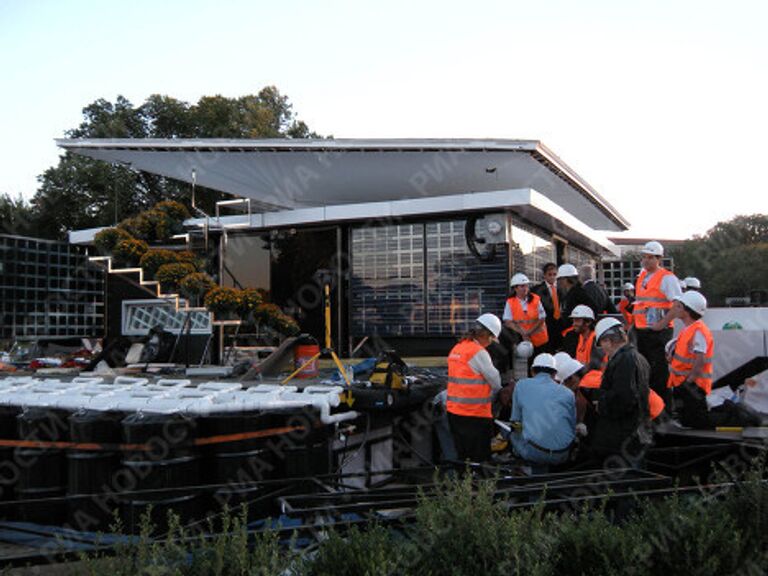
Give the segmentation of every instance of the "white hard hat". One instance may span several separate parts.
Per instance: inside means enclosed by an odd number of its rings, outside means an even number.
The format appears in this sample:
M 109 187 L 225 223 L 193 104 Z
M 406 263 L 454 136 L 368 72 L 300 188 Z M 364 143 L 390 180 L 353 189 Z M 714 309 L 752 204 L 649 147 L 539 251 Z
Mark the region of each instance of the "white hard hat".
M 510 283 L 510 287 L 514 287 L 520 285 L 527 285 L 531 283 L 529 279 L 525 274 L 521 273 L 517 273 L 512 276 Z
M 556 363 L 554 358 L 551 354 L 547 353 L 541 353 L 535 357 L 532 364 L 532 368 L 547 368 L 552 370 L 556 370 Z
M 647 254 L 660 257 L 664 256 L 664 249 L 661 243 L 654 241 L 648 241 L 641 250 L 641 254 Z
M 609 318 L 602 318 L 597 324 L 595 328 L 595 337 L 597 342 L 599 342 L 603 335 L 610 330 L 617 327 L 621 327 L 622 323 L 615 318 Z
M 589 306 L 583 305 L 577 305 L 570 314 L 570 318 L 575 319 L 579 318 L 584 319 L 588 319 L 595 320 L 595 316 L 593 310 Z
M 557 272 L 557 278 L 572 277 L 578 277 L 578 272 L 576 268 L 573 264 L 567 264 L 560 265 Z
M 629 282 L 627 282 L 623 285 L 623 289 L 624 291 L 629 290 L 635 290 L 635 285 Z
M 558 381 L 563 382 L 583 368 L 583 364 L 577 360 L 569 358 L 562 362 L 557 362 L 557 377 Z
M 476 322 L 488 330 L 492 333 L 494 337 L 498 337 L 501 331 L 502 325 L 500 319 L 496 315 L 489 313 L 485 313 L 476 319 Z
M 695 277 L 686 277 L 683 281 L 685 287 L 689 289 L 700 290 L 701 288 L 701 283 L 699 279 Z
M 556 363 L 558 367 L 564 362 L 571 359 L 571 357 L 568 353 L 563 351 L 560 351 L 556 353 L 555 352 L 554 356 Z
M 700 315 L 704 314 L 707 308 L 707 300 L 701 293 L 694 290 L 690 290 L 675 298 L 683 303 L 683 305 Z
M 532 357 L 534 350 L 534 345 L 529 341 L 523 341 L 517 344 L 515 349 L 515 353 L 518 358 L 526 359 Z

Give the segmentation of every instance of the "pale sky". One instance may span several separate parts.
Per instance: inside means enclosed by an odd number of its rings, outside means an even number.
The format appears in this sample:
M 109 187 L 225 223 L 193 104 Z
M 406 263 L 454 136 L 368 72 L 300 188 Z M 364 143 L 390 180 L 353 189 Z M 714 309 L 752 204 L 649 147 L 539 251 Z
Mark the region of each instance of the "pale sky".
M 59 151 L 52 140 L 82 122 L 81 109 L 99 97 L 113 101 L 120 93 L 138 106 L 152 93 L 162 93 L 193 103 L 202 95 L 242 96 L 273 84 L 292 101 L 295 113 L 317 132 L 347 138 L 484 138 L 541 140 L 595 188 L 633 224 L 629 236 L 680 238 L 703 233 L 717 222 L 737 215 L 768 212 L 763 161 L 768 152 L 768 3 L 763 0 L 630 2 L 593 0 L 420 1 L 218 1 L 0 0 L 0 128 L 0 192 L 31 197 L 37 188 L 36 176 L 57 162 Z

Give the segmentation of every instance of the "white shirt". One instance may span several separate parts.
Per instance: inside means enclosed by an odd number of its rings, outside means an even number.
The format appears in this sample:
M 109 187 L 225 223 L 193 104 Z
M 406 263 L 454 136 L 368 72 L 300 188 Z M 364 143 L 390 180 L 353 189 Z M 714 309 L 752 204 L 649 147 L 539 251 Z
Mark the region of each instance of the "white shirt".
M 669 301 L 673 301 L 681 296 L 682 292 L 679 279 L 675 275 L 670 273 L 663 277 L 660 287 L 661 291 Z M 649 308 L 647 314 L 647 323 L 652 324 L 662 319 L 666 313 L 663 309 L 657 308 Z M 658 271 L 646 274 L 643 283 L 643 287 L 646 287 L 650 280 Z
M 503 321 L 513 320 L 513 316 L 508 301 L 505 305 L 505 307 L 502 318 Z M 538 314 L 538 318 L 542 319 L 546 318 L 546 314 L 540 299 L 537 308 Z M 527 311 L 528 302 L 526 298 L 522 300 L 518 298 L 524 312 L 528 312 Z
M 482 374 L 484 379 L 491 385 L 493 396 L 501 389 L 501 379 L 498 371 L 493 364 L 490 356 L 486 349 L 482 349 L 475 354 L 470 360 L 468 364 L 475 372 Z

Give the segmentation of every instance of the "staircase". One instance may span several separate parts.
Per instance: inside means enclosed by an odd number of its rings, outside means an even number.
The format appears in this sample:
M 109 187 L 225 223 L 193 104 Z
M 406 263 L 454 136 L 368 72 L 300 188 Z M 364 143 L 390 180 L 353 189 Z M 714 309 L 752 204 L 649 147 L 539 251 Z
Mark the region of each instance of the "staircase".
M 202 248 L 207 254 L 208 246 L 208 231 L 212 227 L 223 232 L 225 247 L 227 230 L 237 228 L 246 228 L 250 226 L 251 214 L 251 199 L 237 199 L 220 201 L 216 203 L 216 217 L 212 218 L 198 209 L 197 210 L 205 219 L 205 223 L 201 229 L 188 231 L 184 233 L 173 236 L 172 240 L 183 240 L 188 251 L 197 252 Z M 193 307 L 177 293 L 161 293 L 161 284 L 157 280 L 145 280 L 143 269 L 139 267 L 113 268 L 113 256 L 96 256 L 88 258 L 91 262 L 98 263 L 106 266 L 107 274 L 139 274 L 139 285 L 154 289 L 157 299 L 172 301 L 176 311 L 187 313 L 194 312 L 209 313 L 212 326 L 237 326 L 241 325 L 241 320 L 217 319 L 214 312 L 210 312 L 204 307 Z M 221 207 L 241 206 L 245 208 L 242 221 L 225 224 L 221 223 Z M 199 240 L 203 240 L 202 247 Z

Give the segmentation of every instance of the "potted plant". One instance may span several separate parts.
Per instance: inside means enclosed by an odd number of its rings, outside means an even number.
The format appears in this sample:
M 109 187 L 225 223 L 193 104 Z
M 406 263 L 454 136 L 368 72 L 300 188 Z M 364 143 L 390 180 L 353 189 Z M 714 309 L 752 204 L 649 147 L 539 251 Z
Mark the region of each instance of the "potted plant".
M 182 279 L 179 285 L 181 293 L 188 298 L 192 306 L 198 306 L 207 292 L 216 286 L 214 280 L 207 274 L 203 272 L 193 272 Z
M 238 312 L 243 319 L 250 321 L 258 321 L 259 319 L 255 313 L 263 302 L 261 293 L 259 290 L 252 288 L 247 288 L 240 291 L 240 305 L 238 309 Z
M 150 249 L 142 256 L 139 263 L 144 272 L 146 279 L 155 279 L 156 274 L 160 267 L 167 264 L 178 263 L 179 261 L 177 254 L 172 251 L 164 249 Z
M 189 275 L 195 273 L 195 269 L 191 264 L 177 262 L 165 264 L 159 267 L 156 274 L 156 278 L 160 283 L 161 291 L 165 293 L 171 293 L 177 291 L 182 280 Z
M 217 319 L 234 319 L 238 317 L 237 311 L 241 304 L 241 291 L 233 288 L 217 286 L 207 292 L 205 296 L 204 303 L 209 310 L 214 313 Z
M 130 239 L 132 238 L 130 234 L 121 228 L 111 227 L 110 228 L 106 228 L 97 233 L 94 238 L 94 243 L 99 252 L 103 255 L 111 255 L 119 242 Z
M 148 250 L 148 246 L 146 242 L 132 238 L 128 238 L 117 243 L 113 251 L 113 256 L 119 265 L 132 266 L 137 266 L 141 258 Z

